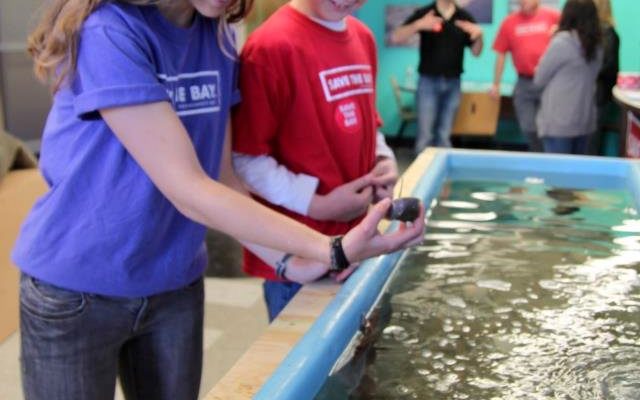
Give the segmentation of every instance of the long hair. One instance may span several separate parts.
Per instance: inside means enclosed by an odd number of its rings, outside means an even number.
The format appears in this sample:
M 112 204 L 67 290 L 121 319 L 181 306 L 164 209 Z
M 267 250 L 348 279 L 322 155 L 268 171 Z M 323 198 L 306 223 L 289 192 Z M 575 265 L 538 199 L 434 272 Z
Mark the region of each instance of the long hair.
M 33 32 L 29 36 L 27 49 L 34 61 L 34 72 L 37 78 L 46 83 L 50 84 L 53 92 L 57 91 L 65 79 L 76 70 L 77 62 L 77 51 L 79 40 L 79 33 L 86 18 L 100 5 L 108 0 L 50 0 Z M 228 24 L 239 21 L 247 15 L 254 0 L 234 0 L 226 10 L 224 15 L 220 19 L 218 34 L 218 40 L 223 53 L 229 56 L 233 56 L 225 42 L 230 43 L 231 34 Z M 123 2 L 138 5 L 148 5 L 157 4 L 162 0 L 118 0 Z
M 600 21 L 601 24 L 605 26 L 615 26 L 615 21 L 612 14 L 612 9 L 611 5 L 610 0 L 595 0 L 595 4 L 597 8 Z
M 575 31 L 579 37 L 583 50 L 584 57 L 587 61 L 591 61 L 596 57 L 596 53 L 601 40 L 601 31 L 598 14 L 596 7 L 593 0 L 568 0 L 564 6 L 559 24 L 558 31 Z

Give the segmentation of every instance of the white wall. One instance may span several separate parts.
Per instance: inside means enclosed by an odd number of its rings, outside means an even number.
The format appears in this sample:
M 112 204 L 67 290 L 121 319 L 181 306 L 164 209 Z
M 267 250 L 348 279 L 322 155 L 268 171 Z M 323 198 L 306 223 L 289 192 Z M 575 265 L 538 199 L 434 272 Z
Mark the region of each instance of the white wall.
M 40 137 L 48 109 L 50 105 L 50 96 L 47 88 L 36 80 L 32 72 L 32 63 L 26 52 L 26 38 L 35 23 L 35 15 L 42 2 L 37 0 L 0 0 L 0 91 L 4 108 L 4 118 L 7 131 L 25 140 L 34 140 Z

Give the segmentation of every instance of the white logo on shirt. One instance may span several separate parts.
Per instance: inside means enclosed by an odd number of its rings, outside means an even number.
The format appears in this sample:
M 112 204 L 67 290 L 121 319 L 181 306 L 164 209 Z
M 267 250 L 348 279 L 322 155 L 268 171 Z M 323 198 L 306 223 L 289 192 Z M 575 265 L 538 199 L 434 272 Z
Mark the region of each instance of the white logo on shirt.
M 179 74 L 175 76 L 168 76 L 165 74 L 157 74 L 158 78 L 164 83 L 166 90 L 177 113 L 180 116 L 217 112 L 220 111 L 221 104 L 220 81 L 220 73 L 217 71 L 204 71 L 189 73 Z
M 540 22 L 525 24 L 520 24 L 516 26 L 515 31 L 515 36 L 524 36 L 537 34 L 544 33 L 548 33 L 551 27 L 547 23 L 543 21 L 544 22 Z
M 336 123 L 344 132 L 351 133 L 356 133 L 361 131 L 362 124 L 361 122 L 362 118 L 358 103 L 352 99 L 345 99 L 338 103 L 334 112 L 334 116 Z
M 319 76 L 326 100 L 330 102 L 354 95 L 366 93 L 373 93 L 373 77 L 370 65 L 351 65 L 331 69 L 319 72 Z

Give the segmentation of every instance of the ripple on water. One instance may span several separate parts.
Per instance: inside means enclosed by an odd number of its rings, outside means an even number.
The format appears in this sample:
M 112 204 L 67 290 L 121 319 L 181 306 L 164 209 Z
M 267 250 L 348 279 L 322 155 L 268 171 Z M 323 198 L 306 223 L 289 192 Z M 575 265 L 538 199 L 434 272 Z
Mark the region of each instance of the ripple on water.
M 467 306 L 466 302 L 461 298 L 459 297 L 447 297 L 445 301 L 449 305 L 453 307 L 462 308 L 466 308 Z
M 498 215 L 494 212 L 488 212 L 486 213 L 456 213 L 452 214 L 452 218 L 459 220 L 465 221 L 478 222 L 484 222 L 496 220 Z
M 562 288 L 562 284 L 560 282 L 553 280 L 541 280 L 537 283 L 544 289 L 551 290 L 557 290 L 561 288 Z
M 494 279 L 487 280 L 478 280 L 476 283 L 477 286 L 483 288 L 507 292 L 511 290 L 511 283 L 502 280 Z
M 473 202 L 461 201 L 445 200 L 440 203 L 441 206 L 446 208 L 465 209 L 476 209 L 480 206 L 478 204 Z

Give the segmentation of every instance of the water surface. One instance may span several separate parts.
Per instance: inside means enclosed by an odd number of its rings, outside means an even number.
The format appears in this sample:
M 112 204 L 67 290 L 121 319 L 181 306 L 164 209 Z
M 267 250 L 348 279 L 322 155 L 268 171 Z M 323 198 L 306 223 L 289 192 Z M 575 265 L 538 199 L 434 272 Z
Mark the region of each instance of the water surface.
M 380 336 L 370 351 L 327 383 L 317 398 L 393 399 L 640 399 L 640 219 L 629 194 L 621 190 L 593 190 L 550 187 L 537 180 L 498 182 L 459 179 L 447 182 L 431 210 L 425 242 L 404 257 L 381 308 Z

